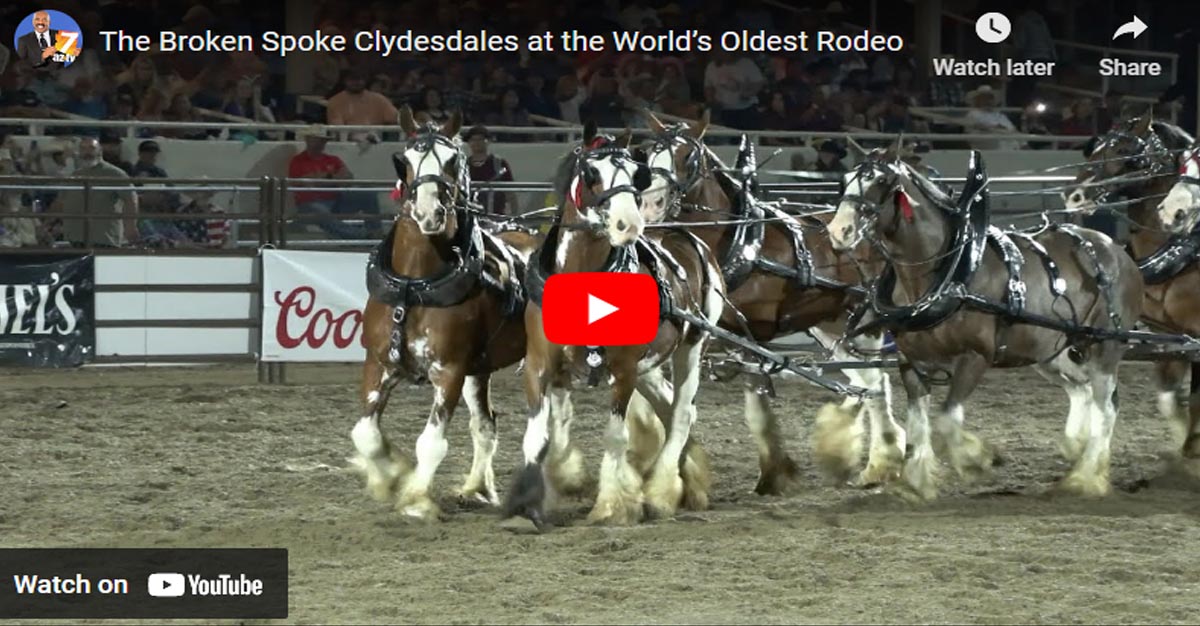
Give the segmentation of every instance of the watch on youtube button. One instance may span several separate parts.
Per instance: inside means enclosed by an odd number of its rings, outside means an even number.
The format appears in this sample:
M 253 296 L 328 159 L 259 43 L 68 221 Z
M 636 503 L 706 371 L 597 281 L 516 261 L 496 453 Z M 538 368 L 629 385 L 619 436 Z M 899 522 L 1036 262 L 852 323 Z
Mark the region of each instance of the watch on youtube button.
M 543 327 L 547 339 L 555 344 L 590 346 L 637 345 L 651 343 L 657 334 L 660 321 L 658 286 L 651 276 L 644 274 L 601 272 L 584 272 L 551 275 L 545 285 L 542 306 Z

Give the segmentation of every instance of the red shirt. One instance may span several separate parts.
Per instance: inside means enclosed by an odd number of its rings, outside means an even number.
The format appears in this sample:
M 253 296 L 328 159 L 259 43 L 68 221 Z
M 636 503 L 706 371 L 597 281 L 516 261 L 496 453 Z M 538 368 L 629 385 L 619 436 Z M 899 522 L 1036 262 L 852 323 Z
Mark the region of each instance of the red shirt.
M 327 154 L 312 155 L 306 150 L 294 156 L 289 162 L 288 173 L 289 178 L 327 178 L 332 174 L 344 168 L 345 164 L 340 158 Z M 316 201 L 331 201 L 337 198 L 337 191 L 296 191 L 295 196 L 295 203 L 300 204 Z

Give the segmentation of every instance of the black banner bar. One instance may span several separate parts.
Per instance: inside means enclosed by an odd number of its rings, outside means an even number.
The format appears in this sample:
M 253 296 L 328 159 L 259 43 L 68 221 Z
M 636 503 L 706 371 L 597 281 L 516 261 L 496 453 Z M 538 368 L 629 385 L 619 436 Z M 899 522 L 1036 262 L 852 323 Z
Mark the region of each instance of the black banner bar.
M 40 256 L 0 255 L 0 365 L 28 367 L 75 367 L 91 361 L 94 355 L 95 336 L 94 317 L 94 255 Z
M 0 619 L 87 618 L 218 619 L 286 618 L 288 614 L 288 558 L 287 549 L 0 549 Z

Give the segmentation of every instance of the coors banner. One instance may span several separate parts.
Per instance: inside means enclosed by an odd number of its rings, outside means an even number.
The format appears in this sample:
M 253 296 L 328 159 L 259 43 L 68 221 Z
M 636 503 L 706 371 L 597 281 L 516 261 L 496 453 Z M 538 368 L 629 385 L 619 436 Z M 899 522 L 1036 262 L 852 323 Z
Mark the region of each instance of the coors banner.
M 94 256 L 0 256 L 0 366 L 67 367 L 80 365 L 91 360 L 94 353 Z

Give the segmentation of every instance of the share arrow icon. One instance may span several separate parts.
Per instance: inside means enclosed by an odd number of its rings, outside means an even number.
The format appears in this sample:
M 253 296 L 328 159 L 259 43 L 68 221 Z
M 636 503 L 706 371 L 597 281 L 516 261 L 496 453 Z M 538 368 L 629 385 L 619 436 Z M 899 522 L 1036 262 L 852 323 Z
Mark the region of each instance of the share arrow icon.
M 1128 34 L 1132 34 L 1134 39 L 1138 38 L 1141 34 L 1147 30 L 1148 25 L 1135 15 L 1133 20 L 1122 25 L 1117 29 L 1112 38 L 1114 40 L 1123 35 Z

